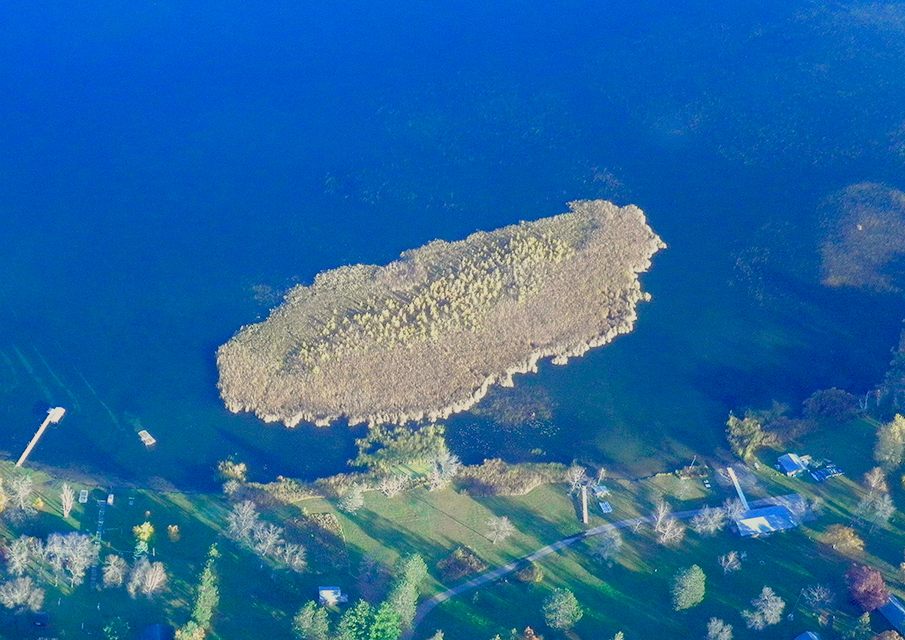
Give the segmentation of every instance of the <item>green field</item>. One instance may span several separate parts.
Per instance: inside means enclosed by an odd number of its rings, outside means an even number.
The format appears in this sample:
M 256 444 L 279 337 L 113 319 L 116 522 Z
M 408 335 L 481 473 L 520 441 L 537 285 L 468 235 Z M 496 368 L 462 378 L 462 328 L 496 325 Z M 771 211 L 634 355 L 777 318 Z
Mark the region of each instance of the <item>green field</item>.
M 148 519 L 157 530 L 150 544 L 155 559 L 164 562 L 170 574 L 169 588 L 155 599 L 131 599 L 124 590 L 91 590 L 90 579 L 71 593 L 48 586 L 45 608 L 50 615 L 52 636 L 98 638 L 105 623 L 116 615 L 128 620 L 134 631 L 154 622 L 184 623 L 189 618 L 193 588 L 211 542 L 219 542 L 222 599 L 211 638 L 290 638 L 291 615 L 306 601 L 315 598 L 317 585 L 339 585 L 353 600 L 361 595 L 380 598 L 386 587 L 389 569 L 403 554 L 421 553 L 432 573 L 423 597 L 445 589 L 435 565 L 459 545 L 468 545 L 491 569 L 583 529 L 576 501 L 563 484 L 544 485 L 521 497 L 474 497 L 449 489 L 432 492 L 418 488 L 393 499 L 373 490 L 365 494 L 365 506 L 353 516 L 339 512 L 333 502 L 318 497 L 293 501 L 259 500 L 262 515 L 303 537 L 309 553 L 309 571 L 300 575 L 269 565 L 227 539 L 222 530 L 230 504 L 225 496 L 166 492 L 70 480 L 75 489 L 90 488 L 92 497 L 64 522 L 59 505 L 60 478 L 32 471 L 42 501 L 38 516 L 16 527 L 5 523 L 0 533 L 5 539 L 23 533 L 42 537 L 53 531 L 77 530 L 94 534 L 100 501 L 112 490 L 115 504 L 107 508 L 102 555 L 113 551 L 130 559 L 134 543 L 132 527 Z M 621 629 L 627 638 L 703 636 L 707 619 L 715 615 L 735 625 L 736 638 L 792 637 L 808 629 L 817 630 L 817 620 L 800 605 L 801 588 L 820 582 L 837 592 L 836 609 L 842 622 L 858 613 L 848 601 L 842 576 L 850 562 L 819 540 L 831 523 L 848 524 L 860 491 L 857 481 L 872 464 L 870 453 L 876 423 L 859 421 L 845 426 L 820 431 L 791 446 L 792 450 L 835 460 L 848 474 L 819 485 L 808 478 L 788 479 L 772 469 L 777 452 L 763 450 L 752 498 L 798 492 L 822 502 L 821 516 L 794 531 L 754 540 L 742 540 L 728 530 L 706 538 L 690 531 L 680 548 L 666 548 L 655 543 L 650 530 L 623 531 L 625 545 L 608 565 L 592 559 L 589 540 L 541 561 L 544 577 L 540 584 L 522 584 L 514 576 L 465 594 L 436 609 L 420 626 L 415 638 L 424 638 L 441 628 L 449 639 L 481 640 L 529 625 L 549 639 L 568 636 L 545 627 L 541 610 L 543 599 L 559 585 L 574 590 L 586 614 L 568 637 L 589 639 L 608 638 Z M 664 496 L 677 511 L 718 504 L 735 493 L 711 472 L 712 489 L 706 489 L 700 479 L 664 474 L 638 481 L 607 479 L 614 512 L 605 516 L 593 507 L 590 526 L 649 514 L 655 502 Z M 867 551 L 855 559 L 882 568 L 892 589 L 900 586 L 899 564 L 903 559 L 903 519 L 897 514 L 887 526 L 865 534 Z M 678 615 L 669 609 L 669 588 L 676 570 L 698 563 L 707 575 L 707 596 L 700 606 Z M 787 601 L 786 619 L 762 633 L 746 630 L 739 614 L 766 584 Z M 48 637 L 48 630 L 32 628 L 27 615 L 0 614 L 1 631 L 9 638 Z M 486 536 L 489 517 L 509 516 L 518 533 L 496 545 Z M 337 535 L 317 534 L 302 524 L 321 513 L 334 513 L 342 529 Z M 716 557 L 732 549 L 746 554 L 742 571 L 724 576 Z M 893 498 L 900 505 L 905 498 L 898 477 L 889 477 Z M 179 540 L 169 540 L 167 526 L 179 526 Z M 3 462 L 0 472 L 8 484 L 13 469 Z M 363 572 L 368 557 L 379 570 Z

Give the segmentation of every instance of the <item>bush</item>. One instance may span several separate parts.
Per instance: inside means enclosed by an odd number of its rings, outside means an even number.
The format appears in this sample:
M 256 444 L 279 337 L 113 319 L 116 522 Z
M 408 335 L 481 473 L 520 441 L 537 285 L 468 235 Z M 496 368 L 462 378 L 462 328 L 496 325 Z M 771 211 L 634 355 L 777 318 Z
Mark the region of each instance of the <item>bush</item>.
M 480 465 L 463 467 L 456 480 L 459 487 L 470 495 L 477 496 L 509 496 L 524 495 L 541 485 L 562 482 L 566 469 L 564 465 L 552 463 L 532 463 L 508 464 L 499 459 L 486 460 Z
M 517 572 L 516 577 L 520 582 L 531 584 L 540 584 L 543 580 L 544 574 L 542 568 L 533 562 L 530 562 L 527 566 Z
M 487 564 L 470 548 L 466 546 L 459 546 L 451 554 L 437 563 L 437 569 L 439 570 L 444 581 L 449 582 L 456 581 L 467 576 L 482 572 L 487 569 Z
M 803 404 L 804 412 L 809 419 L 827 420 L 839 423 L 844 423 L 852 420 L 858 414 L 858 400 L 854 395 L 838 388 L 832 388 L 814 392 Z

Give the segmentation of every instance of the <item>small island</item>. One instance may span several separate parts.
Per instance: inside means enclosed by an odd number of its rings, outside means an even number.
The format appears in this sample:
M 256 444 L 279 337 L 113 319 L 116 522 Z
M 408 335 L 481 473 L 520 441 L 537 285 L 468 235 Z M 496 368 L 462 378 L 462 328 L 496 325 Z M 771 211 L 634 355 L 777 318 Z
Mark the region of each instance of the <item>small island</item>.
M 642 211 L 634 206 L 619 207 L 602 199 L 570 202 L 568 213 L 473 234 L 457 243 L 437 240 L 407 252 L 387 266 L 351 265 L 319 273 L 312 285 L 293 287 L 265 321 L 244 327 L 218 351 L 219 391 L 232 412 L 251 411 L 264 420 L 294 426 L 303 420 L 325 425 L 344 417 L 352 424 L 372 424 L 441 419 L 475 405 L 493 384 L 512 385 L 513 374 L 535 371 L 539 359 L 550 358 L 558 365 L 633 329 L 637 304 L 649 298 L 642 290 L 638 276 L 649 269 L 652 256 L 666 245 L 649 227 Z

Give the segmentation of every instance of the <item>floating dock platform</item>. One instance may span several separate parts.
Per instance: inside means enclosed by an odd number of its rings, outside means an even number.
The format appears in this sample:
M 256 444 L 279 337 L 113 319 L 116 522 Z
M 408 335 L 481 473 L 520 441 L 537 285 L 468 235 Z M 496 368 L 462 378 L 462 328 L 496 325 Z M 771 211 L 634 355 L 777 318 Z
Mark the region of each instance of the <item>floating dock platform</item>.
M 156 439 L 146 430 L 143 429 L 138 432 L 138 435 L 143 443 L 147 447 L 151 447 L 157 443 Z

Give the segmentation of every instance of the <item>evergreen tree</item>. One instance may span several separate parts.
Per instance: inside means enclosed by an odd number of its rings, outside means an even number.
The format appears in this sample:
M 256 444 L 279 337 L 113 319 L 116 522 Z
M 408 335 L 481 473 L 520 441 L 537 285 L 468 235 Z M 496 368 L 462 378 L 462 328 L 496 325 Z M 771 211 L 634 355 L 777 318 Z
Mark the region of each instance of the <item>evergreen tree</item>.
M 688 609 L 697 605 L 703 600 L 705 593 L 706 576 L 701 568 L 697 564 L 680 571 L 675 576 L 672 590 L 673 606 L 676 611 Z
M 350 608 L 343 614 L 337 627 L 336 640 L 369 640 L 369 634 L 372 624 L 374 616 L 374 611 L 370 604 L 363 600 L 359 600 L 354 606 Z

